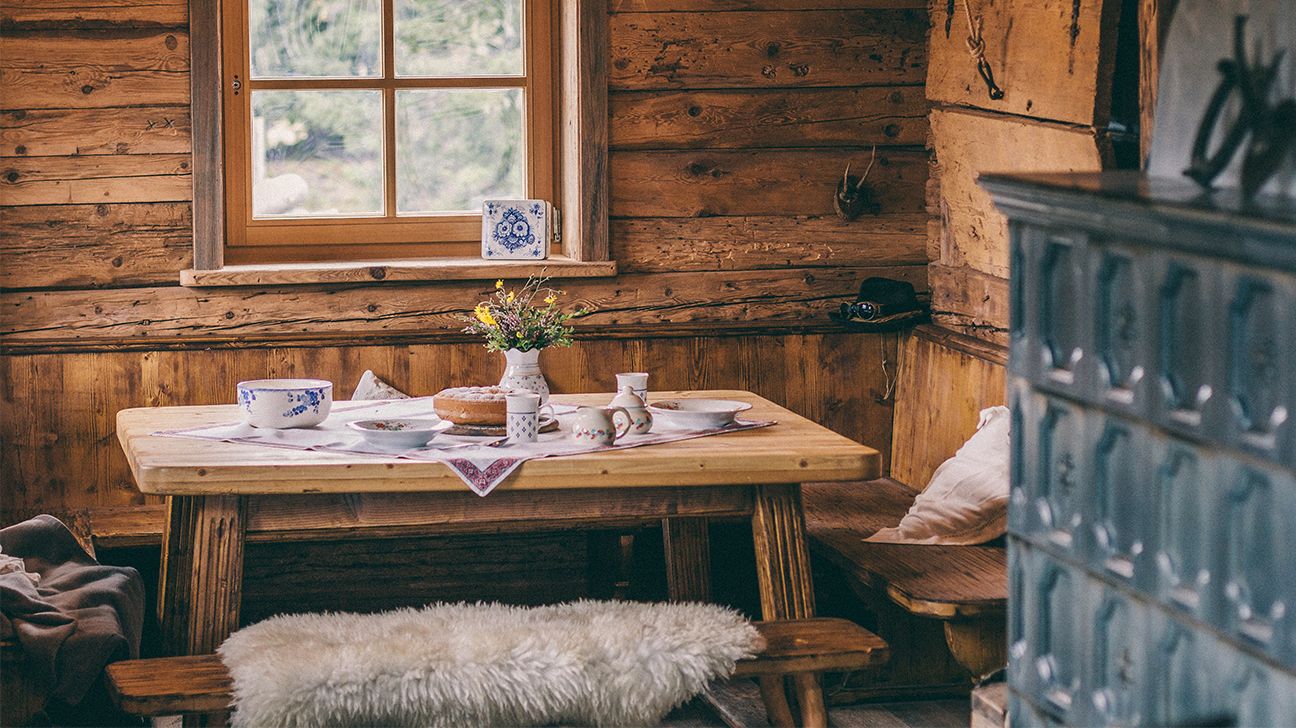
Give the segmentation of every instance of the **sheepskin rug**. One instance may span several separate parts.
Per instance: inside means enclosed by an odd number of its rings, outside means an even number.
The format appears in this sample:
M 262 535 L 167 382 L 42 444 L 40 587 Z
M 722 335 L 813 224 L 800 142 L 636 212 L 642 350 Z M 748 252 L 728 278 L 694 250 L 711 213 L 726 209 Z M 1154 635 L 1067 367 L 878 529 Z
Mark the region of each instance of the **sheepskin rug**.
M 731 675 L 737 661 L 764 649 L 756 629 L 736 612 L 715 605 L 580 601 L 547 607 L 523 608 L 494 604 L 442 604 L 377 614 L 306 614 L 275 617 L 235 632 L 218 651 L 234 679 L 234 726 L 520 726 L 566 724 L 612 726 L 656 725 L 669 711 L 702 691 L 710 681 Z

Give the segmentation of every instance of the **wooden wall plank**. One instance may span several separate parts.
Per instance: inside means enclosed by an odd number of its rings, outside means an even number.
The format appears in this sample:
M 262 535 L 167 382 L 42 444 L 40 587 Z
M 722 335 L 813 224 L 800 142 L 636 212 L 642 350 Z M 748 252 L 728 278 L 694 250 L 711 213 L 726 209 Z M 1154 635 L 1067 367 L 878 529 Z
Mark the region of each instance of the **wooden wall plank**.
M 632 12 L 683 11 L 766 10 L 874 9 L 913 9 L 926 10 L 927 0 L 610 0 L 610 11 L 619 13 Z
M 967 266 L 998 277 L 1006 277 L 1008 268 L 1008 236 L 1006 219 L 996 210 L 990 197 L 976 182 L 980 174 L 994 172 L 1098 171 L 1102 169 L 1107 147 L 1106 141 L 1091 128 L 1049 124 L 1016 117 L 963 110 L 933 109 L 931 120 L 935 152 L 940 166 L 940 201 L 943 227 L 939 261 L 946 266 Z
M 154 204 L 119 204 L 0 207 L 0 255 L 5 261 L 0 267 L 0 289 L 27 288 L 156 285 L 175 284 L 179 270 L 187 268 L 192 254 L 190 207 L 184 203 L 158 203 Z
M 455 335 L 464 324 L 457 317 L 490 292 L 489 283 L 461 282 L 432 288 L 416 285 L 299 286 L 276 289 L 207 289 L 161 288 L 12 292 L 0 294 L 0 341 L 8 348 L 145 343 L 156 346 L 188 342 L 194 345 L 227 341 L 332 341 L 370 337 Z M 591 279 L 565 286 L 574 302 L 594 310 L 592 314 L 576 321 L 577 326 L 634 333 L 637 326 L 705 327 L 779 324 L 808 326 L 822 319 L 834 303 L 855 294 L 860 280 L 874 274 L 904 279 L 924 286 L 923 266 L 863 268 L 824 268 L 631 275 L 608 280 Z
M 1116 41 L 1115 25 L 1119 16 L 1120 0 L 1008 0 L 971 3 L 972 13 L 982 18 L 982 35 L 986 47 L 985 56 L 1005 97 L 992 101 L 967 48 L 968 26 L 962 1 L 932 0 L 931 11 L 930 61 L 926 92 L 933 101 L 1085 125 L 1104 126 L 1108 120 Z
M 987 407 L 1006 403 L 1004 366 L 960 352 L 914 333 L 906 336 L 901 349 L 892 441 L 891 477 L 915 488 L 925 488 L 935 469 L 955 452 L 976 430 L 980 411 Z
M 190 153 L 190 114 L 187 106 L 166 106 L 95 109 L 63 109 L 31 110 L 19 109 L 0 111 L 0 157 Z
M 142 105 L 158 106 L 187 105 L 189 98 L 189 54 L 187 34 L 179 30 L 165 31 L 141 29 L 119 31 L 75 30 L 0 34 L 0 109 L 58 109 Z
M 133 28 L 160 27 L 182 28 L 187 22 L 187 0 L 6 0 L 0 7 L 0 31 L 14 31 L 77 28 Z
M 925 234 L 927 219 L 924 213 L 894 213 L 850 221 L 835 217 L 795 217 L 761 216 L 690 218 L 633 218 L 612 220 L 613 256 L 618 262 L 619 270 L 625 273 L 867 265 L 920 264 L 926 261 L 925 251 L 914 242 Z
M 870 149 L 837 149 L 817 150 L 720 150 L 639 152 L 615 152 L 611 158 L 611 214 L 615 217 L 706 217 L 720 215 L 835 215 L 833 205 L 836 188 L 848 163 L 861 172 L 870 163 Z M 923 150 L 878 150 L 877 161 L 868 178 L 884 213 L 917 212 L 923 210 L 928 157 Z
M 789 89 L 746 91 L 619 92 L 611 97 L 611 144 L 614 149 L 662 149 L 859 146 L 866 145 L 924 145 L 927 137 L 927 106 L 921 86 L 830 89 Z
M 152 155 L 101 155 L 82 157 L 10 157 L 0 160 L 0 186 L 5 204 L 12 206 L 28 205 L 187 201 L 191 198 L 190 159 L 189 154 L 156 154 Z
M 986 274 L 965 266 L 952 267 L 934 263 L 927 267 L 932 296 L 931 303 L 933 320 L 948 328 L 1001 345 L 1007 346 L 1010 308 L 1009 284 L 1007 279 Z
M 919 11 L 811 11 L 627 13 L 611 16 L 611 52 L 610 85 L 614 90 L 691 88 L 846 86 L 921 83 L 926 71 L 926 14 Z

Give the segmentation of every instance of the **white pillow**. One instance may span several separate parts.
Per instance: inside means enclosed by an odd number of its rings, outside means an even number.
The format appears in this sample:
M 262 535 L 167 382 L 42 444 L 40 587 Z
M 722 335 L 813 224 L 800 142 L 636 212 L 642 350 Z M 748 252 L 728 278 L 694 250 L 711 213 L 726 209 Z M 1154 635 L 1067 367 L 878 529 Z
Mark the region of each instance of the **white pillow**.
M 864 540 L 872 542 L 958 545 L 974 545 L 992 540 L 1005 533 L 1007 504 L 1009 499 L 1010 413 L 1007 407 L 997 406 L 982 410 L 977 431 L 953 456 L 938 467 L 926 489 L 919 493 L 898 527 L 883 529 Z

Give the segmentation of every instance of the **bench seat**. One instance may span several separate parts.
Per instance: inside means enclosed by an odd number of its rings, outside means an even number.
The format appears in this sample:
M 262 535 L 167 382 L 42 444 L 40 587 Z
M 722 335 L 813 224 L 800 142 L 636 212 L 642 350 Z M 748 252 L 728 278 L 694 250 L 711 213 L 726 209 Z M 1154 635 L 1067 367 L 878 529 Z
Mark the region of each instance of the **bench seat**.
M 850 483 L 811 483 L 802 487 L 811 553 L 821 562 L 830 565 L 866 603 L 881 610 L 877 632 L 892 645 L 899 659 L 905 650 L 922 650 L 925 654 L 902 655 L 897 670 L 911 664 L 913 671 L 894 680 L 898 684 L 912 680 L 916 693 L 922 693 L 925 669 L 942 661 L 931 652 L 933 640 L 913 636 L 938 623 L 944 639 L 937 641 L 947 661 L 952 657 L 973 678 L 1001 667 L 1004 661 L 1005 619 L 1008 590 L 1006 550 L 1000 546 L 954 546 L 870 543 L 863 540 L 881 528 L 895 526 L 906 513 L 918 492 L 892 478 Z M 950 686 L 950 671 L 932 671 L 931 684 L 940 684 L 942 692 Z M 964 690 L 972 684 L 965 678 L 961 683 Z
M 767 644 L 765 650 L 755 658 L 738 662 L 735 675 L 762 677 L 762 685 L 772 684 L 766 678 L 788 675 L 800 678 L 798 696 L 802 703 L 802 725 L 826 725 L 826 718 L 820 698 L 815 716 L 806 715 L 810 687 L 817 693 L 814 673 L 829 670 L 857 670 L 882 665 L 889 657 L 888 645 L 880 637 L 847 620 L 817 618 L 754 623 Z M 217 655 L 128 660 L 110 664 L 107 670 L 109 692 L 124 713 L 144 717 L 197 713 L 219 713 L 228 709 L 232 701 L 233 684 L 230 675 Z M 773 701 L 770 718 L 776 725 L 791 725 L 793 719 L 779 687 L 779 695 L 766 694 L 767 706 Z

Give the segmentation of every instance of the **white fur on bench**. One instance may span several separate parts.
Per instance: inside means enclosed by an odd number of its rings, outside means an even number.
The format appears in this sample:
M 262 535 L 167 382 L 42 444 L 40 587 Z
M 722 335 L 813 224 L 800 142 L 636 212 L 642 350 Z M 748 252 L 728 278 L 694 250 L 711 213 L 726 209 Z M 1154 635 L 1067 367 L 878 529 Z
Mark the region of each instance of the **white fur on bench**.
M 737 660 L 750 657 L 764 647 L 755 628 L 734 611 L 711 605 L 583 601 L 547 607 L 520 608 L 494 604 L 440 605 L 375 614 L 307 614 L 276 617 L 237 631 L 218 650 L 234 680 L 234 726 L 309 726 L 388 725 L 398 726 L 651 725 L 704 689 L 711 680 L 731 675 Z

